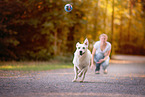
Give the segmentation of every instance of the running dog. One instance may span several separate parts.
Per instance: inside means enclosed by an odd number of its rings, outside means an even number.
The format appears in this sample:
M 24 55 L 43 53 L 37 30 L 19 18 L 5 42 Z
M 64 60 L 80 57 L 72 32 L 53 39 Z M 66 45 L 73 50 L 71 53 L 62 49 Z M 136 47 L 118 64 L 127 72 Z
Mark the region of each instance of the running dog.
M 76 45 L 76 51 L 75 51 L 73 60 L 74 68 L 75 76 L 73 81 L 72 79 L 72 82 L 76 82 L 77 78 L 82 76 L 82 80 L 81 78 L 80 82 L 83 82 L 85 77 L 85 75 L 90 65 L 91 59 L 91 53 L 88 49 L 88 45 L 89 45 L 88 39 L 85 39 L 84 43 L 82 44 L 79 43 L 79 41 Z

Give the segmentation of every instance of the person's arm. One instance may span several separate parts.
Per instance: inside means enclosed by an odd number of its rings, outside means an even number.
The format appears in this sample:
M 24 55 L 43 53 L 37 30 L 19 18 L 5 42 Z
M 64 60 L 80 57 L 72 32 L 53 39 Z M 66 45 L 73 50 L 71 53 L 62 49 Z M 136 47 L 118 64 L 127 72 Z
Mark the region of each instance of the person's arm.
M 104 61 L 110 56 L 111 50 L 109 50 L 107 54 L 105 56 Z
M 92 54 L 91 65 L 91 69 L 93 67 L 94 63 L 94 57 L 96 50 L 97 49 L 93 48 Z
M 100 59 L 99 62 L 96 63 L 102 63 L 104 61 L 110 56 L 111 50 L 109 50 L 105 56 L 104 59 Z

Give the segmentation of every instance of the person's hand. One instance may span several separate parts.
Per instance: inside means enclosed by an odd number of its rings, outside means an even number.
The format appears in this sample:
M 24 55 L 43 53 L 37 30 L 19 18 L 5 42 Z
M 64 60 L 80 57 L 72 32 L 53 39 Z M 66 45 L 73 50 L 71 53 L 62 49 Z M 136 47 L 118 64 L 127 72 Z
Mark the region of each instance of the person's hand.
M 93 65 L 95 64 L 91 64 L 91 67 L 89 68 L 93 69 Z
M 100 59 L 99 62 L 96 63 L 101 63 L 106 60 L 103 59 Z

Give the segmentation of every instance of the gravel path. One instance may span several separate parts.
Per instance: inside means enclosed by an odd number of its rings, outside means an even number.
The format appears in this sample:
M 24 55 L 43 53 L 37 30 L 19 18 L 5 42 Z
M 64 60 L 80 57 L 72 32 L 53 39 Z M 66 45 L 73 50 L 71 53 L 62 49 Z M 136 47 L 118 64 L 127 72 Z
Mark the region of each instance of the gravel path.
M 71 69 L 63 69 L 47 71 L 36 72 L 32 72 L 12 71 L 0 71 L 0 97 L 145 97 L 145 64 L 143 63 L 111 63 L 108 69 L 108 74 L 103 74 L 102 67 L 101 69 L 101 73 L 99 74 L 94 74 L 94 71 L 90 70 L 87 72 L 86 77 L 84 83 L 75 82 L 71 82 L 74 76 L 73 68 Z

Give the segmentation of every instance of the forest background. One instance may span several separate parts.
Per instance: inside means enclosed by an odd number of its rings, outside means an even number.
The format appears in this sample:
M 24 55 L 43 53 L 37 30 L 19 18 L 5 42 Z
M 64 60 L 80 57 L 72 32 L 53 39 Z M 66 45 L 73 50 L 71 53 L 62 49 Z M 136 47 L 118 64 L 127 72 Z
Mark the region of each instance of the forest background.
M 111 55 L 116 54 L 142 55 L 145 55 L 145 4 L 144 0 L 1 0 L 0 3 L 0 61 L 8 61 L 12 60 L 21 61 L 32 60 L 36 61 L 38 60 L 43 61 L 47 61 L 51 59 L 59 59 L 72 60 L 73 54 L 76 48 L 76 44 L 79 40 L 79 42 L 83 43 L 84 39 L 88 37 L 89 43 L 89 49 L 92 51 L 93 46 L 95 42 L 99 40 L 99 35 L 104 33 L 108 35 L 108 40 L 112 45 L 112 51 Z M 63 9 L 66 3 L 72 4 L 73 8 L 72 12 L 67 12 Z

